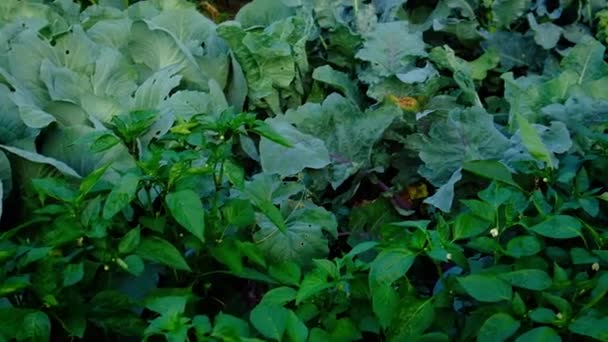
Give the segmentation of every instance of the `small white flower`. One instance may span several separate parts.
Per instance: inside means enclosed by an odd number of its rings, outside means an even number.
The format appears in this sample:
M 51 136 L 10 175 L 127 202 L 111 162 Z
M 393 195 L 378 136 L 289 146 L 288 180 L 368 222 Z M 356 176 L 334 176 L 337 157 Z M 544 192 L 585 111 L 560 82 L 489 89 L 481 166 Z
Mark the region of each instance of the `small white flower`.
M 446 259 L 448 260 L 452 260 L 452 254 L 451 253 L 447 253 L 446 255 Z
M 104 267 L 104 271 L 109 271 L 110 267 L 108 265 L 104 265 L 103 269 Z
M 499 231 L 498 228 L 494 228 L 490 230 L 490 235 L 491 233 L 492 237 L 497 237 L 499 235 Z
M 591 267 L 593 271 L 597 272 L 598 270 L 599 272 L 600 267 L 599 263 L 595 262 L 596 263 L 593 263 Z
M 563 316 L 561 312 L 559 312 L 556 314 L 556 318 L 559 320 L 562 320 L 563 318 Z

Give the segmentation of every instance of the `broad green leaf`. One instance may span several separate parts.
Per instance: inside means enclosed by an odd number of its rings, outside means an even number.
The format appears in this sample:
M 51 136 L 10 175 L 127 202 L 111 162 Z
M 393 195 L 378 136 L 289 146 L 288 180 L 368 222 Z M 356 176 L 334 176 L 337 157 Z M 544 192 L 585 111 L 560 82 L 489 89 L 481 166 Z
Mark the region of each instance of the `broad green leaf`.
M 470 210 L 472 214 L 489 222 L 495 222 L 495 212 L 493 207 L 491 204 L 484 201 L 469 199 L 467 200 L 461 200 L 461 202 Z
M 101 135 L 97 137 L 91 145 L 91 151 L 95 153 L 104 152 L 121 143 L 121 139 L 111 133 L 101 134 Z
M 397 116 L 401 115 L 400 111 L 393 106 L 383 106 L 363 112 L 353 103 L 340 95 L 333 93 L 326 98 L 322 104 L 308 103 L 295 109 L 289 110 L 285 113 L 285 118 L 302 132 L 319 138 L 324 141 L 332 159 L 332 164 L 329 168 L 331 186 L 336 188 L 348 178 L 359 170 L 370 166 L 373 147 L 379 140 Z M 352 139 L 354 135 L 358 139 Z
M 501 69 L 507 71 L 517 67 L 530 67 L 534 69 L 541 68 L 547 57 L 546 51 L 536 43 L 532 35 L 502 30 L 498 30 L 490 34 L 482 44 L 483 47 L 488 50 L 493 50 L 497 52 L 500 58 L 500 63 Z M 512 0 L 501 0 L 503 3 L 512 1 Z M 513 0 L 515 2 L 519 2 L 523 0 Z
M 174 219 L 183 227 L 203 242 L 205 241 L 204 232 L 205 234 L 205 218 L 203 205 L 198 195 L 193 190 L 183 190 L 167 194 L 165 198 L 165 202 Z
M 213 330 L 211 336 L 222 339 L 230 341 L 238 341 L 245 337 L 249 337 L 249 324 L 245 321 L 241 319 L 231 315 L 220 312 L 214 319 Z
M 485 253 L 493 253 L 497 250 L 500 250 L 500 246 L 497 240 L 494 238 L 486 236 L 481 236 L 471 240 L 466 246 L 475 250 Z
M 139 256 L 135 255 L 128 255 L 124 260 L 125 265 L 126 263 L 126 271 L 136 276 L 137 277 L 142 275 L 145 269 L 145 266 L 143 260 Z
M 297 263 L 286 261 L 271 264 L 269 270 L 269 275 L 280 282 L 284 284 L 297 286 L 300 284 L 301 272 L 300 268 Z
M 224 161 L 223 166 L 224 174 L 230 183 L 232 183 L 235 187 L 239 188 L 243 188 L 245 180 L 245 172 L 244 168 L 232 159 L 228 159 Z
M 481 234 L 490 228 L 491 222 L 477 216 L 469 212 L 461 214 L 455 219 L 452 230 L 453 230 L 453 239 L 456 240 L 469 238 L 477 236 Z
M 375 241 L 367 241 L 358 244 L 351 249 L 345 256 L 353 258 L 358 255 L 363 253 L 376 247 L 379 243 Z
M 337 320 L 333 326 L 329 330 L 331 337 L 327 340 L 334 341 L 354 341 L 361 340 L 362 336 L 360 331 L 355 322 L 350 318 L 342 318 Z
M 309 332 L 307 326 L 302 322 L 301 318 L 296 315 L 292 310 L 288 310 L 288 315 L 286 325 L 286 330 L 285 332 L 291 341 L 298 342 L 306 342 Z
M 304 276 L 296 297 L 296 305 L 298 305 L 306 300 L 311 297 L 316 295 L 333 286 L 329 281 L 326 274 L 323 273 L 318 270 L 315 270 Z
M 477 338 L 477 341 L 482 342 L 504 341 L 513 335 L 520 328 L 521 323 L 509 315 L 504 313 L 497 313 L 488 318 L 484 323 L 479 331 Z
M 180 253 L 170 242 L 158 237 L 149 237 L 141 240 L 140 245 L 135 249 L 135 254 L 139 256 L 143 259 L 162 264 L 172 267 L 178 270 L 192 271 Z
M 577 75 L 576 84 L 581 84 L 584 82 L 598 79 L 605 76 L 608 72 L 608 65 L 604 60 L 603 56 L 606 48 L 603 44 L 589 36 L 587 36 L 569 51 L 567 55 L 561 61 L 560 66 L 565 70 L 573 70 Z
M 314 80 L 327 84 L 339 90 L 346 97 L 355 103 L 360 104 L 360 99 L 359 92 L 354 81 L 346 74 L 340 71 L 334 69 L 329 65 L 323 65 L 325 66 L 318 67 L 313 71 L 312 76 Z
M 382 327 L 386 328 L 390 327 L 394 317 L 399 308 L 399 295 L 390 283 L 379 283 L 370 288 L 372 299 L 372 309 L 378 320 L 378 322 Z
M 273 202 L 273 192 L 277 186 L 277 179 L 267 174 L 261 174 L 255 176 L 252 181 L 246 183 L 245 189 L 245 193 L 251 201 L 268 219 L 275 226 L 283 233 L 286 231 L 287 227 L 284 219 L 278 208 L 276 208 Z
M 537 237 L 533 236 L 518 236 L 508 241 L 506 248 L 506 254 L 512 257 L 518 258 L 530 256 L 534 255 L 538 253 L 542 250 L 542 245 L 540 241 Z
M 455 186 L 458 181 L 462 178 L 462 173 L 460 168 L 454 172 L 446 182 L 439 187 L 434 195 L 425 199 L 424 198 L 424 203 L 430 204 L 438 208 L 444 212 L 449 212 L 451 208 L 454 197 Z
M 257 120 L 252 131 L 264 138 L 285 147 L 293 147 L 292 143 L 287 139 L 277 132 L 266 122 Z
M 261 303 L 265 303 L 271 305 L 277 305 L 282 306 L 292 301 L 296 298 L 297 291 L 290 287 L 279 287 L 271 290 L 265 293 Z
M 501 279 L 496 275 L 490 275 L 474 274 L 467 276 L 458 278 L 458 282 L 471 297 L 481 302 L 492 302 L 509 301 L 512 297 L 512 289 L 511 285 Z
M 1 206 L 4 198 L 8 196 L 12 189 L 12 171 L 11 167 L 10 162 L 6 155 L 3 151 L 0 151 L 0 192 L 2 192 L 2 196 L 0 196 L 0 206 Z M 0 211 L 0 217 L 2 216 Z
M 293 87 L 298 88 L 302 87 L 301 81 L 297 75 L 298 71 L 304 72 L 309 68 L 305 48 L 307 35 L 310 29 L 303 17 L 294 16 L 273 23 L 264 30 L 246 30 L 235 22 L 226 22 L 219 26 L 217 30 L 219 35 L 227 42 L 245 74 L 247 80 L 249 91 L 248 95 L 252 104 L 261 107 L 268 108 L 275 113 L 282 112 L 280 97 L 282 92 L 291 92 L 295 95 Z M 297 104 L 298 99 L 294 99 Z
M 145 307 L 150 310 L 157 313 L 164 314 L 180 314 L 184 312 L 187 302 L 188 298 L 184 296 L 172 295 L 164 296 L 157 297 L 153 296 L 145 300 Z
M 406 71 L 408 66 L 414 63 L 418 57 L 425 57 L 427 54 L 425 50 L 426 45 L 422 38 L 422 32 L 418 31 L 411 32 L 407 21 L 393 21 L 395 22 L 381 23 L 377 24 L 367 37 L 362 49 L 357 52 L 356 57 L 370 63 L 373 71 L 376 75 L 383 77 L 391 76 Z
M 51 229 L 47 230 L 40 240 L 48 246 L 56 246 L 58 247 L 62 245 L 71 243 L 82 237 L 86 233 L 80 223 L 73 219 L 66 217 L 60 217 L 52 221 Z
M 424 82 L 430 79 L 439 75 L 438 71 L 428 62 L 423 68 L 415 68 L 402 73 L 396 74 L 396 77 L 401 81 L 405 83 L 411 84 Z
M 533 14 L 529 13 L 527 17 L 531 28 L 534 32 L 534 38 L 537 44 L 548 50 L 554 48 L 557 44 L 562 35 L 563 29 L 559 26 L 549 22 L 538 24 Z
M 26 255 L 18 263 L 19 267 L 24 267 L 30 264 L 40 260 L 48 256 L 50 251 L 54 248 L 51 247 L 41 247 L 37 248 L 30 248 Z
M 200 340 L 204 340 L 205 336 L 211 332 L 213 328 L 208 316 L 204 315 L 197 315 L 193 317 L 192 322 L 192 326 L 194 327 L 197 339 Z
M 0 297 L 4 297 L 10 294 L 17 292 L 26 288 L 31 285 L 29 277 L 23 276 L 15 276 L 4 279 L 2 283 L 0 283 Z
M 322 168 L 331 163 L 329 153 L 323 141 L 311 135 L 305 134 L 296 129 L 282 118 L 277 117 L 267 120 L 267 123 L 279 134 L 288 141 L 292 147 L 286 147 L 264 138 L 260 142 L 259 148 L 262 168 L 265 172 L 278 174 L 283 177 L 292 176 L 304 170 L 305 168 L 318 169 Z
M 400 304 L 398 309 L 389 328 L 389 339 L 395 341 L 417 340 L 433 323 L 436 317 L 435 313 L 434 300 L 433 298 L 422 300 L 414 297 L 412 298 L 404 298 L 400 300 Z
M 485 53 L 473 62 L 469 62 L 457 56 L 454 50 L 447 45 L 433 48 L 429 57 L 436 65 L 442 68 L 447 68 L 453 72 L 453 78 L 456 84 L 460 87 L 464 94 L 467 101 L 473 105 L 481 108 L 483 107 L 475 86 L 474 80 L 482 80 L 487 76 L 487 72 L 497 66 L 499 61 L 499 56 L 495 51 L 491 50 Z
M 303 203 L 303 207 L 299 208 L 294 207 L 290 209 L 290 213 L 285 223 L 285 231 L 280 230 L 275 224 L 264 217 L 260 217 L 257 225 L 261 228 L 254 235 L 254 242 L 259 244 L 260 249 L 266 253 L 270 260 L 277 261 L 293 261 L 302 266 L 311 265 L 313 258 L 325 258 L 329 252 L 328 241 L 323 231 L 327 232 L 334 236 L 337 226 L 337 221 L 333 214 L 321 207 L 318 207 L 310 203 Z
M 295 14 L 295 10 L 292 8 L 286 5 L 284 1 L 264 0 L 253 0 L 242 6 L 236 15 L 235 19 L 241 23 L 246 28 L 254 26 L 268 26 L 275 22 L 291 16 Z
M 572 303 L 568 300 L 558 296 L 551 294 L 547 292 L 542 292 L 542 298 L 555 307 L 562 315 L 563 319 L 568 319 L 572 317 L 573 310 L 572 307 Z M 556 283 L 560 281 L 559 278 L 557 268 L 554 273 L 554 278 Z M 559 286 L 560 284 L 556 284 Z
M 119 243 L 118 248 L 118 252 L 121 254 L 127 254 L 132 252 L 139 245 L 141 238 L 141 229 L 138 227 L 132 229 L 123 236 Z
M 409 137 L 408 142 L 410 146 L 419 152 L 419 156 L 425 164 L 419 168 L 419 173 L 436 186 L 440 186 L 446 183 L 452 175 L 468 161 L 501 159 L 509 144 L 508 140 L 496 127 L 493 121 L 493 117 L 480 108 L 470 108 L 465 110 L 456 109 L 450 112 L 446 119 L 435 122 L 427 135 L 416 134 Z
M 383 284 L 391 284 L 398 279 L 404 276 L 415 260 L 416 254 L 406 249 L 388 249 L 381 251 L 371 264 L 369 276 L 369 283 L 372 288 L 375 286 Z
M 176 39 L 184 44 L 193 55 L 199 55 L 203 53 L 201 46 L 210 36 L 214 34 L 215 24 L 209 19 L 197 11 L 187 7 L 173 10 L 169 10 L 161 11 L 160 14 L 151 19 L 150 22 L 155 27 L 162 28 L 173 34 Z
M 492 2 L 492 8 L 493 18 L 499 28 L 507 27 L 514 21 L 524 14 L 529 7 L 530 6 L 530 2 L 526 0 L 496 0 Z
M 155 72 L 169 66 L 177 66 L 184 79 L 194 84 L 204 90 L 207 88 L 208 80 L 191 53 L 175 35 L 163 28 L 157 26 L 154 22 L 145 20 L 134 22 L 131 28 L 131 40 L 129 46 L 130 54 L 134 61 L 145 65 Z
M 255 328 L 267 338 L 278 341 L 281 341 L 286 328 L 288 318 L 289 314 L 288 310 L 281 306 L 268 304 L 269 303 L 260 303 L 251 312 L 250 317 L 250 321 Z
M 553 310 L 546 308 L 542 307 L 538 307 L 529 312 L 528 315 L 532 321 L 539 323 L 551 324 L 555 323 L 558 319 L 556 314 Z
M 548 218 L 538 224 L 528 228 L 530 230 L 538 234 L 549 238 L 558 239 L 567 239 L 581 236 L 582 224 L 577 218 L 566 215 L 556 215 Z
M 515 342 L 535 342 L 539 341 L 556 342 L 561 342 L 562 340 L 558 333 L 554 329 L 544 326 L 546 327 L 538 327 L 527 331 L 519 336 L 515 340 Z
M 255 244 L 251 242 L 245 241 L 240 241 L 236 240 L 236 245 L 239 251 L 251 262 L 265 268 L 267 267 L 267 263 L 265 259 L 264 252 Z
M 546 272 L 541 270 L 533 269 L 525 269 L 523 270 L 518 270 L 505 273 L 500 275 L 500 278 L 508 282 L 513 286 L 527 289 L 531 290 L 540 291 L 544 290 L 548 288 L 552 285 L 552 280 Z
M 26 339 L 34 341 L 39 342 L 49 341 L 51 332 L 51 323 L 49 317 L 44 312 L 40 311 L 36 311 L 28 314 L 24 317 L 21 325 L 21 329 L 16 337 L 20 340 L 24 340 Z
M 570 323 L 568 327 L 569 331 L 580 335 L 593 338 L 601 341 L 608 340 L 608 317 L 592 310 L 588 310 L 580 316 L 574 318 Z
M 108 196 L 107 196 L 102 215 L 104 219 L 109 220 L 130 204 L 135 198 L 137 189 L 140 179 L 138 175 L 131 173 L 124 175 L 117 186 L 112 189 Z
M 496 209 L 505 203 L 510 199 L 514 197 L 515 192 L 501 186 L 496 182 L 492 182 L 488 187 L 483 190 L 479 192 L 479 198 L 491 204 Z
M 32 134 L 28 127 L 24 122 L 20 115 L 21 107 L 14 103 L 14 97 L 8 86 L 4 84 L 0 84 L 0 108 L 4 114 L 0 119 L 0 143 L 5 144 L 10 144 L 18 140 L 26 137 Z
M 255 224 L 255 213 L 252 205 L 250 201 L 246 200 L 237 199 L 233 199 L 228 201 L 222 208 L 222 212 L 224 217 L 228 224 L 234 225 L 239 228 L 243 228 Z
M 4 145 L 0 145 L 0 149 L 1 148 L 9 152 L 18 156 L 34 163 L 45 164 L 49 165 L 55 168 L 62 173 L 68 176 L 76 178 L 81 178 L 81 176 L 75 171 L 66 164 L 56 159 L 46 157 L 34 152 L 29 151 L 14 147 Z
M 232 239 L 224 241 L 211 249 L 210 254 L 218 261 L 222 263 L 227 266 L 229 270 L 237 274 L 241 273 L 243 271 L 244 267 L 242 260 L 242 256 L 236 245 Z
M 76 192 L 72 189 L 69 186 L 65 181 L 55 178 L 39 178 L 32 180 L 32 184 L 38 192 L 56 199 L 67 202 L 70 202 L 74 200 L 76 196 Z
M 515 315 L 520 316 L 521 316 L 525 315 L 527 311 L 527 307 L 521 296 L 518 292 L 515 292 L 511 304 L 512 309 Z
M 477 160 L 475 161 L 468 161 L 463 164 L 463 169 L 479 176 L 505 183 L 513 186 L 519 188 L 519 185 L 513 180 L 511 172 L 508 169 L 504 164 L 498 161 L 494 160 Z
M 63 101 L 78 104 L 81 97 L 86 93 L 91 91 L 90 83 L 84 75 L 62 66 L 57 66 L 47 60 L 43 60 L 40 67 L 40 77 L 44 82 L 47 88 L 50 98 L 55 101 Z M 43 127 L 49 124 L 48 119 L 40 123 Z M 72 51 L 77 49 L 68 49 L 64 51 Z
M 101 167 L 92 172 L 83 179 L 80 185 L 79 190 L 79 196 L 84 196 L 88 194 L 97 184 L 112 164 L 106 164 L 105 166 Z
M 75 264 L 68 264 L 64 270 L 63 281 L 63 286 L 71 286 L 79 282 L 83 279 L 84 275 L 84 265 L 82 262 Z
M 521 115 L 517 114 L 516 116 L 517 122 L 519 126 L 519 130 L 523 143 L 527 149 L 530 154 L 537 160 L 542 161 L 546 163 L 549 168 L 554 168 L 551 154 L 547 148 L 544 144 L 535 128 Z

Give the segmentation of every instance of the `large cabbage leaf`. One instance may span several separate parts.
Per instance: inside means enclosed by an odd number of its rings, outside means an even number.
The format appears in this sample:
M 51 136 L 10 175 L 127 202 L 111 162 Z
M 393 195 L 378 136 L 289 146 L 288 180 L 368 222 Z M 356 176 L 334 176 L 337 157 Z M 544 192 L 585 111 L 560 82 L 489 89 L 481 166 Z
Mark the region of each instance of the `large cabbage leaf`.
M 362 112 L 353 102 L 340 95 L 333 93 L 327 97 L 322 104 L 308 103 L 296 109 L 287 111 L 285 118 L 296 126 L 300 131 L 317 137 L 324 141 L 332 159 L 329 178 L 332 186 L 336 188 L 340 185 L 349 177 L 358 171 L 371 166 L 371 156 L 374 145 L 378 142 L 386 130 L 400 113 L 398 108 L 388 105 Z
M 121 144 L 99 154 L 90 153 L 91 138 L 107 131 L 113 117 L 137 110 L 144 110 L 157 115 L 151 128 L 140 137 L 140 148 L 146 148 L 149 142 L 166 134 L 176 119 L 203 113 L 216 116 L 229 107 L 223 92 L 229 80 L 230 56 L 226 45 L 215 31 L 216 25 L 197 11 L 194 4 L 181 0 L 141 2 L 126 8 L 123 3 L 104 1 L 81 12 L 80 6 L 70 1 L 58 1 L 52 4 L 8 0 L 0 4 L 0 137 L 0 175 L 3 197 L 7 197 L 11 191 L 20 190 L 33 177 L 62 173 L 65 177 L 83 177 L 100 166 L 110 163 L 113 167 L 103 175 L 106 181 L 115 182 L 121 173 L 135 165 L 133 158 Z M 237 101 L 248 91 L 241 89 L 232 96 Z M 238 83 L 238 73 L 234 73 L 231 79 Z M 187 86 L 188 90 L 176 91 L 179 86 Z M 19 184 L 12 184 L 12 178 Z

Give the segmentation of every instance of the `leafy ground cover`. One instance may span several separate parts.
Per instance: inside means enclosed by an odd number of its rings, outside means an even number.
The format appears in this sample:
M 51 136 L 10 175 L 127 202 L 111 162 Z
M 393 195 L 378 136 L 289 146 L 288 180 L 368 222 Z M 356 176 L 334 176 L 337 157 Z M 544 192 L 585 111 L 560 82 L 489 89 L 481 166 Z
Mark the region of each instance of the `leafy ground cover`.
M 0 341 L 136 340 L 166 341 L 608 341 L 608 228 L 608 65 L 605 60 L 608 37 L 608 3 L 603 0 L 449 0 L 427 1 L 383 0 L 254 0 L 243 6 L 233 19 L 218 24 L 200 13 L 218 9 L 180 0 L 71 2 L 3 0 L 0 11 Z

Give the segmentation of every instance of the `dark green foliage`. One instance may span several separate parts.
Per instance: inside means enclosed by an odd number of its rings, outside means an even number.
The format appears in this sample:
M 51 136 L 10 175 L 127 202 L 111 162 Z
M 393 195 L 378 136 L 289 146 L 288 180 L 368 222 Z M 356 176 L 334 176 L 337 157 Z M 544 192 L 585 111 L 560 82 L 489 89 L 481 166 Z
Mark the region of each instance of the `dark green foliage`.
M 605 250 L 608 236 L 608 114 L 605 1 L 553 1 L 253 0 L 231 20 L 218 25 L 197 12 L 197 4 L 183 0 L 5 1 L 0 6 L 0 333 L 0 341 L 144 340 L 191 341 L 553 341 L 608 340 L 608 254 Z

